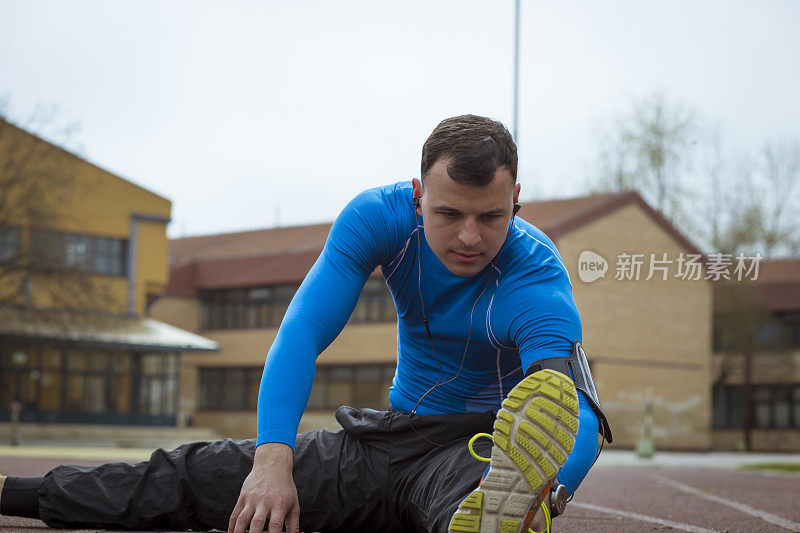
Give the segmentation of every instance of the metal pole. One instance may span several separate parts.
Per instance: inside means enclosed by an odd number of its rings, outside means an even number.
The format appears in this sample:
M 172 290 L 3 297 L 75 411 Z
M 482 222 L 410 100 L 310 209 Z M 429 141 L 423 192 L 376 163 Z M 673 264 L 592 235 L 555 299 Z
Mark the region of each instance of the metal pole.
M 518 128 L 519 86 L 519 48 L 520 4 L 521 0 L 515 0 L 514 29 L 514 42 L 513 91 L 513 130 L 512 132 L 515 142 L 518 142 Z

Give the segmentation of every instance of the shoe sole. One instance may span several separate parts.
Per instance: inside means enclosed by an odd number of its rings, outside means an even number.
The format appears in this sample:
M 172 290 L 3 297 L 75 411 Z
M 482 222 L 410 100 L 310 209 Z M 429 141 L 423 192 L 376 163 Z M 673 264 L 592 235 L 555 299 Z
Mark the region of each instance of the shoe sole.
M 480 486 L 462 501 L 450 522 L 449 531 L 455 533 L 520 533 L 530 519 L 529 513 L 538 509 L 541 503 L 541 493 L 556 476 L 573 447 L 578 428 L 578 401 L 575 386 L 569 378 L 556 371 L 545 369 L 526 377 L 511 390 L 498 413 L 494 427 L 490 469 Z

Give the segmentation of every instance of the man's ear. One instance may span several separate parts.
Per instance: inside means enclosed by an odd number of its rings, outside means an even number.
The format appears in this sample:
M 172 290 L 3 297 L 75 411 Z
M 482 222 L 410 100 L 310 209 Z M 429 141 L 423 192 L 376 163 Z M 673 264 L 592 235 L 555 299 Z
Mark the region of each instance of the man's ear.
M 422 215 L 421 208 L 421 198 L 424 191 L 423 186 L 420 180 L 415 177 L 412 181 L 412 192 L 414 204 L 418 214 Z
M 521 187 L 519 183 L 516 183 L 514 189 L 513 199 L 513 203 L 515 204 L 519 203 L 519 198 Z

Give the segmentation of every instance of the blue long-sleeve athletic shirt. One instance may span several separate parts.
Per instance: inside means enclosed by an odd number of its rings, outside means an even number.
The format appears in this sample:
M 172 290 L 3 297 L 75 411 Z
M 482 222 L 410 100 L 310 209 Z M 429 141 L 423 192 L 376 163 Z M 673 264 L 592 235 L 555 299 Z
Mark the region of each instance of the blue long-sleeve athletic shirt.
M 323 251 L 293 298 L 266 359 L 259 395 L 257 444 L 276 441 L 294 447 L 299 420 L 306 406 L 313 382 L 316 358 L 341 332 L 354 308 L 365 281 L 379 265 L 392 295 L 398 315 L 397 369 L 389 394 L 389 403 L 396 411 L 430 414 L 497 411 L 511 388 L 523 378 L 525 370 L 538 359 L 571 354 L 573 341 L 582 339 L 581 325 L 566 268 L 552 242 L 536 227 L 517 217 L 510 226 L 506 241 L 493 263 L 472 277 L 459 277 L 449 271 L 428 246 L 421 217 L 415 217 L 410 181 L 366 190 L 348 204 L 333 224 Z M 588 471 L 597 452 L 598 419 L 581 396 L 578 437 L 572 453 L 558 476 L 571 494 Z M 426 335 L 418 286 L 418 265 L 422 265 L 421 290 L 438 363 Z M 443 384 L 433 389 L 417 407 L 417 402 L 441 378 Z

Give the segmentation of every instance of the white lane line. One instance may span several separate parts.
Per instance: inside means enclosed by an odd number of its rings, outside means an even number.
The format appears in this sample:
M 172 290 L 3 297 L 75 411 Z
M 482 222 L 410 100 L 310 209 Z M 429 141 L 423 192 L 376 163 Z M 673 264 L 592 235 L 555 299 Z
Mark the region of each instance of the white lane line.
M 742 503 L 711 494 L 663 476 L 653 476 L 657 481 L 671 486 L 687 493 L 731 507 L 744 513 L 748 513 L 757 516 L 765 521 L 792 531 L 800 531 L 800 523 L 795 522 L 750 506 Z
M 573 501 L 568 505 L 616 515 L 641 521 L 654 523 L 662 526 L 694 533 L 722 533 L 715 530 L 700 527 L 650 516 L 602 506 L 581 502 Z

